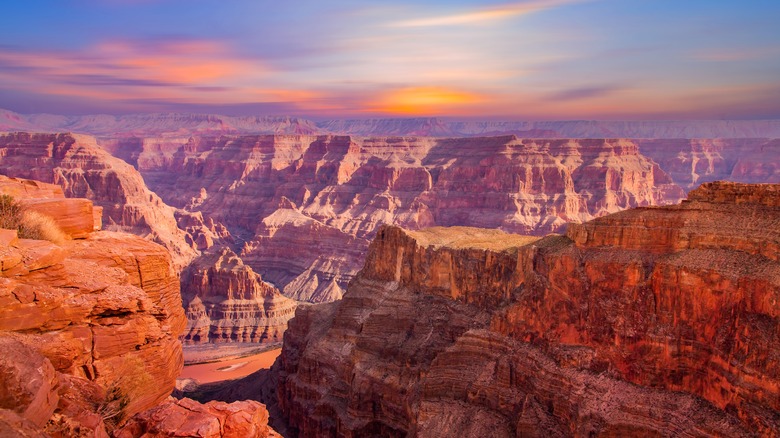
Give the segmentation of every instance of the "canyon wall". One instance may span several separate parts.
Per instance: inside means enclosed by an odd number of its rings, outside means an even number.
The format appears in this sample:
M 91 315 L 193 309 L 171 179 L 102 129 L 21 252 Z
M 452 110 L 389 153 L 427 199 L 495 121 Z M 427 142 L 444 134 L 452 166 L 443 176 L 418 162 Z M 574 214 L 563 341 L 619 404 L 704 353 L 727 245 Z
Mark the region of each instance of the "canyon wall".
M 166 247 L 171 252 L 175 265 L 179 270 L 199 253 L 187 243 L 187 234 L 178 227 L 173 209 L 164 203 L 156 194 L 149 190 L 140 174 L 131 166 L 110 154 L 97 145 L 94 137 L 72 134 L 42 134 L 13 133 L 0 135 L 0 174 L 60 185 L 67 197 L 88 198 L 103 209 L 103 224 L 107 230 L 127 232 L 145 237 Z
M 780 139 L 754 138 L 737 139 L 731 138 L 698 138 L 684 139 L 638 140 L 641 152 L 656 162 L 670 175 L 674 182 L 688 191 L 693 189 L 702 183 L 718 180 L 725 180 L 748 183 L 780 183 Z
M 4 436 L 85 436 L 106 437 L 113 429 L 116 436 L 129 437 L 158 432 L 170 436 L 181 436 L 196 430 L 203 437 L 255 437 L 276 436 L 267 426 L 267 412 L 262 404 L 251 402 L 234 404 L 214 403 L 204 405 L 184 399 L 178 402 L 166 401 L 183 366 L 182 346 L 178 338 L 185 326 L 178 279 L 168 250 L 143 238 L 123 233 L 99 231 L 101 217 L 88 199 L 65 198 L 61 187 L 41 182 L 0 176 L 0 194 L 10 195 L 25 208 L 51 218 L 50 227 L 58 227 L 65 236 L 61 242 L 19 238 L 16 230 L 0 229 L 0 367 L 0 434 Z
M 164 246 L 171 252 L 176 270 L 180 271 L 194 263 L 188 273 L 198 269 L 207 270 L 204 261 L 218 262 L 216 258 L 205 256 L 198 258 L 202 253 L 217 252 L 234 244 L 234 239 L 223 225 L 197 211 L 178 210 L 168 205 L 147 187 L 142 175 L 126 162 L 113 156 L 97 144 L 93 137 L 71 134 L 0 134 L 0 173 L 23 178 L 32 178 L 60 185 L 65 196 L 88 198 L 102 208 L 103 222 L 108 230 L 129 232 L 147 238 Z M 187 340 L 198 339 L 202 342 L 219 339 L 225 334 L 230 339 L 244 339 L 278 341 L 286 326 L 286 320 L 292 317 L 294 305 L 278 293 L 255 295 L 243 304 L 231 300 L 229 290 L 211 290 L 208 307 L 219 306 L 221 310 L 201 309 L 204 296 L 192 302 L 194 289 L 185 289 L 185 303 L 192 312 L 188 312 Z M 217 302 L 214 294 L 222 293 L 222 299 Z M 253 315 L 247 314 L 249 307 L 255 308 Z M 250 324 L 269 324 L 249 328 Z M 254 333 L 237 335 L 248 330 Z M 212 327 L 203 333 L 204 327 Z
M 280 343 L 288 321 L 294 314 L 297 302 L 282 295 L 279 290 L 267 283 L 227 247 L 216 252 L 205 255 L 197 259 L 182 273 L 181 290 L 188 321 L 183 339 L 185 343 L 197 343 L 242 342 L 249 343 L 272 342 Z
M 685 195 L 654 162 L 639 153 L 637 143 L 627 140 L 525 140 L 512 136 L 460 139 L 438 139 L 427 137 L 392 137 L 360 138 L 345 136 L 262 135 L 258 136 L 181 137 L 103 140 L 103 146 L 137 166 L 152 190 L 173 207 L 202 214 L 205 219 L 224 225 L 238 242 L 244 241 L 239 254 L 245 263 L 292 298 L 314 302 L 337 300 L 356 271 L 377 228 L 384 224 L 395 224 L 414 229 L 437 225 L 467 225 L 494 228 L 526 234 L 543 234 L 561 229 L 567 221 L 579 222 L 630 207 L 675 202 Z
M 373 240 L 364 266 L 339 303 L 299 308 L 287 331 L 279 365 L 279 404 L 289 424 L 302 436 L 628 436 L 780 436 L 780 316 L 776 310 L 780 291 L 780 186 L 713 183 L 701 186 L 681 205 L 632 209 L 568 227 L 566 235 L 535 238 L 507 235 L 499 231 L 455 227 L 413 231 L 384 226 Z

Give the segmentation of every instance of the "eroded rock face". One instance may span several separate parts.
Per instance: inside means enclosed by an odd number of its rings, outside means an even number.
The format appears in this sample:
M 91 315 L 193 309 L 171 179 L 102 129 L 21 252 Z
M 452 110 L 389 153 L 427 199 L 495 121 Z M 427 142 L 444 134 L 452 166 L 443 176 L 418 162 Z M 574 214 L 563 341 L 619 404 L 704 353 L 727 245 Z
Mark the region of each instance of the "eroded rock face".
M 290 324 L 280 358 L 279 403 L 290 425 L 302 436 L 340 435 L 430 436 L 646 436 L 686 434 L 692 436 L 777 436 L 780 432 L 780 358 L 780 318 L 776 306 L 780 293 L 780 209 L 777 205 L 778 186 L 719 183 L 701 186 L 681 205 L 629 210 L 570 227 L 565 236 L 550 236 L 531 242 L 490 231 L 459 228 L 411 232 L 390 226 L 380 230 L 372 244 L 365 265 L 340 302 L 316 307 L 300 307 Z
M 56 437 L 89 436 L 108 438 L 108 432 L 130 419 L 120 436 L 180 436 L 199 431 L 203 437 L 240 436 L 275 436 L 267 427 L 267 413 L 262 405 L 253 402 L 203 405 L 188 401 L 159 405 L 170 395 L 183 364 L 182 347 L 178 338 L 185 326 L 178 277 L 166 249 L 145 239 L 124 233 L 86 231 L 99 226 L 99 221 L 69 235 L 72 239 L 58 245 L 47 241 L 19 239 L 15 230 L 0 230 L 0 402 L 0 434 L 4 436 Z M 42 210 L 59 224 L 80 224 L 94 219 L 91 200 L 65 199 L 59 187 L 40 182 L 0 177 L 0 193 L 11 194 L 29 206 L 56 205 L 62 201 L 79 201 L 78 205 L 86 203 L 88 208 L 53 208 Z M 192 413 L 179 423 L 183 411 Z
M 268 412 L 262 404 L 254 401 L 246 401 L 227 403 L 214 401 L 203 404 L 186 398 L 179 400 L 170 400 L 133 418 L 119 430 L 114 433 L 115 438 L 152 437 L 168 437 L 172 436 L 214 438 L 281 438 L 276 432 L 268 426 Z
M 780 140 L 763 138 L 681 138 L 670 139 L 638 140 L 642 153 L 657 162 L 672 178 L 674 182 L 688 191 L 697 187 L 703 183 L 718 180 L 726 180 L 745 183 L 780 183 Z
M 182 293 L 188 320 L 183 340 L 187 343 L 252 342 L 281 342 L 288 320 L 293 317 L 297 303 L 281 294 L 279 290 L 267 283 L 249 267 L 243 264 L 240 258 L 226 247 L 218 251 L 203 256 L 195 260 L 182 274 Z
M 182 365 L 181 346 L 177 338 L 185 323 L 178 288 L 178 278 L 173 271 L 169 255 L 165 249 L 141 238 L 129 235 L 103 232 L 90 235 L 85 239 L 66 242 L 64 248 L 45 241 L 19 240 L 1 251 L 20 255 L 22 263 L 2 272 L 2 307 L 0 311 L 0 330 L 16 333 L 16 339 L 37 350 L 51 362 L 57 372 L 72 375 L 96 382 L 104 389 L 117 387 L 128 402 L 123 412 L 128 416 L 157 404 L 171 392 Z
M 180 269 L 199 253 L 186 243 L 187 234 L 178 228 L 173 209 L 147 188 L 142 177 L 134 168 L 123 161 L 114 157 L 97 145 L 93 137 L 74 134 L 45 134 L 12 133 L 0 135 L 0 173 L 13 177 L 32 179 L 61 186 L 67 198 L 88 198 L 102 208 L 104 226 L 107 230 L 128 232 L 147 237 L 171 250 L 176 269 Z
M 636 142 L 625 140 L 522 140 L 512 136 L 459 139 L 440 139 L 428 137 L 387 137 L 363 138 L 344 136 L 256 135 L 252 136 L 189 137 L 136 140 L 125 149 L 121 140 L 111 140 L 115 150 L 134 150 L 131 158 L 153 190 L 172 206 L 195 212 L 222 224 L 246 241 L 239 255 L 246 263 L 293 298 L 314 302 L 337 300 L 356 271 L 374 233 L 382 224 L 395 224 L 412 229 L 438 225 L 466 225 L 495 228 L 529 234 L 542 234 L 561 229 L 567 221 L 579 222 L 634 206 L 676 202 L 684 194 L 658 166 L 639 153 Z

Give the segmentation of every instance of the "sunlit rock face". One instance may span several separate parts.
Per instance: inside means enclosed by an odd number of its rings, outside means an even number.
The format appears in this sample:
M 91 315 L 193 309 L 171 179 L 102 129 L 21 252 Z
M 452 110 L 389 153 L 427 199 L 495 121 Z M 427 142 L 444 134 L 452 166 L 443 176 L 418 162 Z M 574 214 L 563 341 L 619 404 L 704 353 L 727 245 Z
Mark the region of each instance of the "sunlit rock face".
M 202 215 L 205 221 L 223 224 L 232 236 L 244 242 L 239 254 L 245 263 L 292 298 L 313 302 L 337 300 L 357 271 L 371 239 L 382 224 L 395 224 L 411 229 L 433 226 L 470 225 L 538 235 L 562 229 L 567 221 L 580 222 L 630 207 L 679 201 L 684 194 L 654 162 L 640 154 L 636 142 L 616 139 L 578 140 L 526 140 L 511 136 L 451 139 L 424 137 L 389 137 L 361 138 L 348 136 L 258 135 L 254 136 L 200 136 L 110 140 L 112 150 L 125 152 L 151 187 L 169 205 Z
M 266 342 L 281 342 L 288 321 L 294 314 L 297 302 L 282 295 L 278 289 L 266 283 L 234 253 L 226 248 L 203 256 L 195 260 L 182 274 L 182 295 L 188 320 L 183 339 L 187 344 L 237 342 L 255 343 Z
M 264 406 L 255 402 L 202 404 L 189 400 L 174 402 L 167 399 L 183 366 L 182 348 L 179 337 L 185 327 L 178 277 L 168 250 L 143 238 L 123 233 L 100 231 L 102 217 L 89 199 L 64 198 L 62 187 L 37 181 L 0 176 L 0 194 L 10 195 L 25 208 L 52 218 L 51 227 L 60 227 L 64 236 L 60 242 L 19 238 L 16 230 L 0 229 L 0 401 L 0 434 L 4 436 L 57 436 L 134 437 L 146 434 L 161 436 L 256 437 L 278 436 L 267 426 L 268 414 Z
M 278 399 L 288 423 L 302 436 L 342 435 L 421 436 L 710 436 L 777 436 L 780 432 L 780 360 L 780 317 L 777 310 L 780 287 L 780 186 L 711 183 L 694 190 L 681 205 L 632 209 L 569 227 L 565 235 L 532 238 L 504 234 L 499 231 L 456 227 L 414 231 L 393 227 L 381 228 L 370 247 L 365 264 L 339 303 L 299 308 L 288 329 L 280 360 Z
M 639 140 L 641 152 L 655 161 L 671 176 L 675 183 L 687 190 L 691 190 L 703 183 L 718 180 L 725 180 L 748 183 L 780 183 L 780 139 L 750 138 L 739 139 L 725 138 L 723 139 L 671 139 Z
M 102 430 L 108 417 L 97 409 L 112 397 L 122 401 L 121 412 L 111 417 L 118 421 L 157 404 L 170 394 L 183 363 L 179 335 L 186 324 L 179 293 L 179 280 L 166 249 L 145 239 L 127 234 L 92 230 L 97 227 L 91 202 L 85 199 L 63 199 L 60 187 L 35 181 L 3 178 L 0 182 L 0 192 L 20 198 L 23 205 L 32 205 L 61 225 L 70 239 L 59 243 L 17 238 L 15 230 L 3 230 L 4 238 L 0 247 L 0 335 L 4 342 L 3 388 L 17 388 L 3 397 L 2 408 L 9 409 L 38 427 L 69 434 L 82 422 L 87 429 Z M 65 201 L 78 202 L 77 208 L 45 208 Z M 28 370 L 13 363 L 32 363 Z M 89 222 L 88 227 L 66 227 Z
M 165 203 L 147 187 L 142 177 L 132 166 L 108 153 L 98 145 L 93 137 L 73 134 L 42 134 L 12 133 L 0 135 L 0 173 L 8 176 L 32 179 L 61 186 L 65 196 L 89 199 L 102 208 L 104 229 L 128 232 L 146 237 L 166 247 L 171 253 L 176 268 L 180 269 L 199 253 L 187 243 L 187 234 L 178 227 L 173 209 Z

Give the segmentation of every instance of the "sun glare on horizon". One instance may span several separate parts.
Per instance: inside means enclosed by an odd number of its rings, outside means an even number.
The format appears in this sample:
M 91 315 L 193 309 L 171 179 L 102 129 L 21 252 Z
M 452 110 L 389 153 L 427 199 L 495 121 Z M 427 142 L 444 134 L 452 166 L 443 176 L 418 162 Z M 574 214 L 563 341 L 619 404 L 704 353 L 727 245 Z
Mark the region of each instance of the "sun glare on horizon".
M 181 0 L 130 1 L 90 0 L 67 3 L 45 0 L 6 4 L 0 56 L 0 107 L 22 113 L 54 113 L 71 114 L 170 111 L 216 112 L 228 114 L 288 114 L 313 117 L 346 117 L 420 115 L 530 119 L 623 119 L 780 118 L 780 35 L 775 29 L 780 3 L 759 0 L 748 5 L 726 1 L 536 0 L 485 3 L 471 0 L 412 2 L 303 1 L 294 5 L 242 0 L 228 3 L 206 0 L 195 4 Z

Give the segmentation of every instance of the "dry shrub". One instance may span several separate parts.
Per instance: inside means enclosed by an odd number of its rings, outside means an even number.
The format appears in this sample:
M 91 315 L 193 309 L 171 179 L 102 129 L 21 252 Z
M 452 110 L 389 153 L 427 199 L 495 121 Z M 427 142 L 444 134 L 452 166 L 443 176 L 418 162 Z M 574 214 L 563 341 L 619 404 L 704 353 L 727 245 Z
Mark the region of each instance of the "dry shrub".
M 0 228 L 9 229 L 17 229 L 21 221 L 21 214 L 22 210 L 20 205 L 11 195 L 4 194 L 0 196 Z
M 33 211 L 25 211 L 21 212 L 21 222 L 18 228 L 20 238 L 43 240 L 47 240 L 60 245 L 64 243 L 69 237 L 57 224 L 55 220 L 50 216 Z

